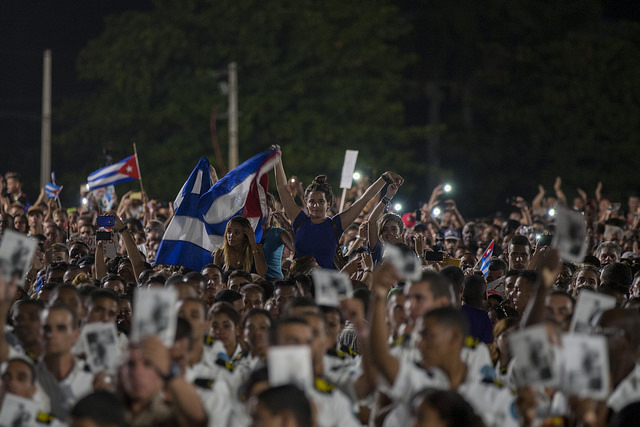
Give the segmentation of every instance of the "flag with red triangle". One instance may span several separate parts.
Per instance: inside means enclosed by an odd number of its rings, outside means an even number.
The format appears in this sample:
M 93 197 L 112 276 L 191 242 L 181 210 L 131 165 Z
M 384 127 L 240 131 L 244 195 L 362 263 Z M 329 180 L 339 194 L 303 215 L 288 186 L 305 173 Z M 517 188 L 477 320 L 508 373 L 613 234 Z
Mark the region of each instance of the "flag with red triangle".
M 88 186 L 90 190 L 92 190 L 110 185 L 114 185 L 134 180 L 139 180 L 140 176 L 137 158 L 135 154 L 117 163 L 107 166 L 96 171 L 89 175 L 88 180 Z

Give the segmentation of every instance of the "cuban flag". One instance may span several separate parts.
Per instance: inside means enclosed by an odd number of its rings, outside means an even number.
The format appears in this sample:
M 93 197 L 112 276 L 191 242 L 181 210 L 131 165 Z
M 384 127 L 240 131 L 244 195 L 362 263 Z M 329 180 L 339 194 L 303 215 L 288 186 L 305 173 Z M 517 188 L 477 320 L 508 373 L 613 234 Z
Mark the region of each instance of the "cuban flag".
M 107 166 L 96 171 L 89 175 L 88 180 L 88 184 L 89 190 L 94 190 L 98 188 L 119 184 L 121 183 L 140 179 L 139 167 L 136 155 L 132 155 L 117 163 Z
M 268 216 L 266 197 L 268 186 L 268 173 L 280 159 L 280 153 L 276 148 L 255 156 L 231 171 L 212 186 L 209 174 L 209 162 L 203 157 L 180 191 L 174 203 L 175 214 L 164 235 L 157 254 L 155 264 L 182 265 L 194 270 L 199 270 L 205 265 L 213 262 L 213 251 L 223 243 L 226 224 L 232 217 L 240 215 L 249 219 L 255 230 L 256 242 L 262 239 L 262 225 Z
M 167 228 L 158 249 L 155 264 L 176 265 L 182 265 L 194 270 L 199 270 L 205 265 L 213 262 L 213 252 L 216 247 L 206 230 L 205 224 L 198 209 L 200 197 L 212 187 L 209 172 L 209 161 L 202 157 L 179 192 L 174 202 L 175 214 Z
M 228 221 L 234 216 L 243 216 L 249 220 L 254 229 L 257 243 L 262 240 L 262 223 L 267 220 L 268 212 L 266 201 L 266 194 L 268 190 L 268 172 L 276 165 L 280 158 L 280 151 L 275 148 L 259 154 L 246 161 L 231 171 L 213 185 L 203 196 L 200 200 L 199 208 L 207 227 L 207 231 L 215 245 L 219 247 L 223 242 L 225 229 Z
M 487 278 L 489 270 L 489 266 L 493 252 L 494 248 L 494 242 L 493 239 L 483 254 L 480 261 L 480 268 L 485 278 L 486 276 Z
M 45 194 L 50 198 L 57 198 L 63 188 L 63 186 L 58 186 L 52 183 L 47 183 L 45 186 Z

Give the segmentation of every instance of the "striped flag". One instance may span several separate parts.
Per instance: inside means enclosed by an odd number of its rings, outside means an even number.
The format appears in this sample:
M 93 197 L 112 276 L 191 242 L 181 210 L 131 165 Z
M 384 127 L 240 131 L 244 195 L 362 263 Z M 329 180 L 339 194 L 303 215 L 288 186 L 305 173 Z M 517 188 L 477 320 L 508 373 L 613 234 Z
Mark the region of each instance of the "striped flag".
M 203 157 L 183 186 L 174 202 L 175 214 L 166 231 L 157 253 L 155 264 L 182 265 L 194 270 L 200 270 L 205 264 L 213 262 L 211 253 L 223 243 L 226 224 L 231 218 L 239 215 L 248 219 L 255 229 L 256 241 L 260 241 L 262 233 L 262 223 L 268 216 L 266 197 L 268 185 L 268 173 L 281 157 L 276 148 L 256 155 L 231 171 L 212 186 L 209 174 L 209 162 Z
M 208 234 L 198 208 L 200 197 L 210 189 L 211 183 L 209 172 L 209 161 L 205 158 L 201 158 L 198 164 L 180 190 L 174 202 L 175 213 L 164 234 L 157 252 L 155 264 L 174 265 L 181 265 L 198 271 L 205 265 L 213 262 L 212 254 L 217 245 L 212 242 Z
M 104 187 L 134 180 L 139 180 L 140 176 L 137 158 L 135 154 L 117 163 L 107 166 L 96 171 L 89 175 L 88 180 L 88 185 L 90 190 L 94 190 L 98 188 Z
M 493 239 L 483 254 L 480 261 L 480 268 L 484 276 L 487 277 L 488 275 L 489 270 L 489 266 L 493 252 L 494 248 L 494 242 Z
M 268 214 L 266 199 L 266 194 L 268 190 L 268 172 L 276 165 L 280 158 L 279 150 L 274 148 L 256 155 L 228 173 L 213 185 L 210 190 L 200 198 L 199 209 L 207 226 L 208 233 L 214 242 L 218 245 L 222 244 L 227 223 L 233 216 L 241 216 L 247 218 L 254 228 L 256 241 L 260 241 L 262 237 L 262 223 L 267 220 Z
M 46 195 L 50 198 L 57 198 L 63 188 L 63 186 L 58 186 L 52 183 L 47 183 L 45 186 L 45 191 Z

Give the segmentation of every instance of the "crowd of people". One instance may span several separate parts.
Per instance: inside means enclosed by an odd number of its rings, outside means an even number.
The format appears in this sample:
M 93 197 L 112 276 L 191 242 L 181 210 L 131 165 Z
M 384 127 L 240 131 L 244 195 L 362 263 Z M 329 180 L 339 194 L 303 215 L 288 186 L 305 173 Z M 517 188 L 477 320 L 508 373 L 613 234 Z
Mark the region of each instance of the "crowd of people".
M 551 195 L 541 186 L 533 201 L 513 197 L 511 212 L 470 220 L 464 217 L 441 184 L 418 211 L 400 216 L 392 211 L 392 200 L 405 180 L 392 171 L 352 189 L 341 213 L 326 176 L 318 176 L 307 188 L 294 176 L 288 179 L 281 159 L 275 169 L 276 194 L 268 194 L 268 217 L 259 242 L 249 220 L 237 216 L 227 223 L 223 244 L 212 253 L 212 262 L 195 272 L 182 266 L 155 265 L 155 255 L 173 214 L 171 205 L 126 193 L 112 211 L 104 211 L 92 204 L 66 209 L 43 191 L 35 202 L 23 194 L 20 174 L 10 172 L 1 177 L 0 236 L 11 229 L 38 241 L 31 265 L 22 278 L 0 279 L 0 322 L 5 332 L 0 340 L 1 378 L 0 401 L 16 396 L 37 404 L 36 425 L 105 426 L 408 426 L 486 426 L 633 425 L 640 403 L 640 368 L 636 367 L 640 346 L 640 248 L 638 243 L 640 197 L 630 194 L 627 207 L 608 199 L 599 184 L 592 198 L 580 189 L 576 199 L 568 201 L 558 177 Z M 510 335 L 543 325 L 554 358 L 562 359 L 563 338 L 570 332 L 577 299 L 584 292 L 614 296 L 615 306 L 592 317 L 584 332 L 606 338 L 609 382 L 604 399 L 569 393 L 559 379 L 543 382 L 521 376 Z M 175 336 L 170 346 L 154 335 L 135 340 L 131 337 L 137 288 L 173 288 L 178 295 Z M 550 242 L 555 232 L 555 212 L 562 206 L 582 213 L 587 231 L 587 254 L 580 263 L 564 262 Z M 88 325 L 100 322 L 116 326 L 119 363 L 113 370 L 93 371 L 79 338 Z M 339 270 L 351 279 L 354 294 L 329 307 L 315 303 L 314 269 Z M 390 247 L 396 247 L 406 259 L 418 260 L 420 274 L 409 281 L 387 257 Z M 307 348 L 305 363 L 295 364 L 270 359 L 292 347 Z M 480 261 L 492 241 L 494 250 L 484 273 Z M 1 403 L 0 420 L 16 411 Z M 577 360 L 554 360 L 555 366 L 584 363 Z M 100 217 L 114 218 L 108 227 L 97 227 Z M 96 233 L 112 232 L 112 239 L 96 239 Z

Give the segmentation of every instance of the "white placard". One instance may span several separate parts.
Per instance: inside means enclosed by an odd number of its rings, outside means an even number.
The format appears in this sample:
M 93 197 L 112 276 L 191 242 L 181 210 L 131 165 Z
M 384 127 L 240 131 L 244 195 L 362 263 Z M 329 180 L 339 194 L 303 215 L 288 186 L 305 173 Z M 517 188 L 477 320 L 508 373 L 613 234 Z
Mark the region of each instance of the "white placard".
M 351 188 L 356 164 L 359 151 L 355 150 L 346 150 L 345 155 L 342 171 L 341 175 L 340 188 L 348 189 Z
M 288 384 L 293 384 L 304 390 L 313 387 L 313 376 L 311 352 L 309 346 L 303 345 L 298 346 L 274 346 L 269 348 L 267 355 L 267 362 L 269 381 L 269 385 L 273 387 Z
M 86 360 L 90 367 L 93 373 L 104 371 L 115 373 L 120 362 L 120 349 L 118 345 L 118 340 L 116 328 L 114 323 L 94 322 L 83 325 L 81 333 L 81 339 L 86 353 Z
M 609 394 L 610 388 L 609 365 L 606 339 L 604 336 L 583 334 L 565 334 L 562 338 L 563 354 L 562 358 L 563 362 L 561 389 L 569 396 L 589 397 L 598 400 L 606 400 Z
M 174 341 L 177 321 L 176 306 L 178 295 L 174 288 L 163 288 L 154 287 L 150 288 L 140 288 L 136 290 L 134 301 L 134 307 L 131 331 L 131 341 L 135 343 L 147 336 L 153 335 L 157 336 L 163 341 L 166 346 L 170 347 Z
M 353 289 L 351 279 L 345 274 L 335 270 L 321 269 L 317 268 L 312 271 L 312 276 L 315 292 L 315 300 L 318 305 L 332 306 L 336 307 L 343 299 L 352 297 L 353 293 Z
M 30 269 L 37 244 L 36 240 L 16 231 L 5 229 L 0 246 L 0 266 L 4 280 L 10 282 L 14 276 L 17 276 L 17 286 L 23 289 L 26 274 Z
M 416 281 L 420 280 L 422 275 L 421 269 L 422 265 L 421 261 L 412 252 L 405 255 L 402 252 L 399 248 L 391 244 L 386 244 L 384 251 L 383 258 L 391 263 L 396 269 L 398 273 L 403 280 Z
M 554 236 L 552 242 L 552 246 L 558 249 L 560 258 L 566 261 L 576 263 L 582 263 L 587 251 L 587 235 L 586 226 L 583 215 L 580 212 L 562 207 L 558 207 L 556 215 L 556 227 Z
M 600 312 L 608 310 L 616 306 L 616 301 L 615 297 L 608 295 L 595 293 L 587 290 L 584 290 L 579 293 L 569 329 L 572 332 L 589 332 L 595 315 Z
M 549 385 L 553 382 L 555 375 L 553 361 L 553 356 L 545 324 L 541 324 L 511 333 L 508 339 L 511 352 L 515 358 L 514 371 L 514 376 L 522 380 L 522 383 L 518 383 L 519 386 L 534 384 Z

